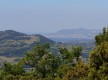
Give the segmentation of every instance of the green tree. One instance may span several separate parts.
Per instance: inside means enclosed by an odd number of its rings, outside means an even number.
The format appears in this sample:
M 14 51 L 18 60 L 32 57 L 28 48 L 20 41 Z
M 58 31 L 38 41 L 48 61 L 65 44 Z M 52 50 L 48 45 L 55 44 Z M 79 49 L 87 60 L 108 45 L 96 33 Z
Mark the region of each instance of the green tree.
M 53 77 L 53 79 L 56 75 L 56 73 L 61 62 L 60 63 L 60 59 L 52 54 L 47 54 L 49 55 L 45 55 L 44 58 L 41 59 L 38 64 L 38 72 L 40 72 L 42 76 L 42 78 L 49 77 Z
M 81 46 L 75 46 L 77 47 L 73 47 L 72 50 L 73 53 L 75 58 L 76 58 L 76 61 L 78 61 L 81 54 L 82 48 Z
M 78 62 L 79 61 L 79 57 L 81 53 L 81 47 L 76 47 L 72 48 L 72 50 L 70 51 L 66 48 L 59 48 L 59 51 L 60 55 L 55 55 L 50 51 L 50 47 L 49 44 L 44 44 L 42 45 L 38 43 L 31 51 L 27 52 L 26 53 L 24 58 L 22 59 L 21 60 L 18 64 L 15 64 L 5 63 L 2 69 L 0 78 L 3 78 L 3 80 L 39 80 L 37 79 L 42 80 L 60 80 L 64 78 L 65 75 L 67 77 L 70 70 L 74 69 L 78 69 L 78 67 L 74 68 Z M 29 66 L 30 71 L 28 72 L 25 71 L 27 70 L 24 70 L 25 65 L 26 66 Z M 80 70 L 78 74 L 81 72 Z M 75 60 L 76 58 L 77 62 Z
M 57 78 L 63 79 L 62 78 L 68 73 L 66 72 L 70 70 L 72 66 L 70 66 L 67 64 L 64 64 L 60 65 L 60 66 L 57 71 Z
M 100 33 L 100 34 L 96 36 L 95 41 L 96 39 L 96 46 L 92 52 L 91 53 L 89 59 L 90 63 L 90 67 L 89 78 L 93 80 L 108 80 L 108 29 L 106 28 L 104 28 L 103 31 L 103 33 Z
M 96 47 L 91 53 L 90 56 L 90 70 L 89 77 L 92 79 L 101 80 L 102 77 L 102 79 L 106 80 L 108 80 L 108 62 L 108 42 L 104 42 L 99 45 L 97 46 Z M 105 79 L 103 78 L 106 78 L 106 76 L 107 78 L 107 79 Z
M 2 73 L 3 75 L 7 75 L 10 74 L 14 76 L 19 75 L 24 75 L 25 74 L 25 70 L 23 69 L 23 65 L 19 64 L 16 64 L 4 63 L 4 65 L 2 69 L 3 70 Z
M 61 78 L 62 79 L 67 73 L 69 71 L 74 67 L 75 67 L 76 61 L 74 60 L 76 57 L 77 62 L 79 59 L 79 57 L 81 53 L 82 47 L 78 46 L 79 47 L 73 47 L 72 50 L 69 51 L 67 48 L 59 48 L 60 54 L 60 58 L 62 62 L 62 63 L 59 67 L 57 73 L 58 78 Z
M 108 26 L 106 29 L 104 26 L 103 31 L 103 32 L 96 36 L 95 39 L 96 45 L 100 45 L 102 43 L 106 41 L 107 43 L 108 41 Z
M 80 79 L 84 80 L 88 80 L 87 75 L 88 77 L 89 67 L 88 69 L 88 64 L 84 62 L 80 59 L 79 59 L 75 65 L 76 66 L 72 67 L 68 70 L 67 69 L 67 73 L 64 75 L 63 80 L 82 80 Z
M 73 64 L 74 55 L 72 51 L 70 51 L 66 48 L 59 48 L 60 56 L 60 58 L 63 64 Z
M 45 44 L 43 45 L 37 44 L 35 48 L 31 51 L 26 53 L 26 55 L 24 59 L 22 60 L 25 65 L 27 65 L 31 66 L 32 70 L 33 68 L 34 74 L 32 75 L 37 76 L 41 78 L 45 78 L 51 76 L 51 77 L 55 77 L 56 73 L 57 70 L 60 64 L 61 64 L 60 59 L 60 58 L 55 55 L 53 55 L 50 51 L 50 49 L 49 44 Z

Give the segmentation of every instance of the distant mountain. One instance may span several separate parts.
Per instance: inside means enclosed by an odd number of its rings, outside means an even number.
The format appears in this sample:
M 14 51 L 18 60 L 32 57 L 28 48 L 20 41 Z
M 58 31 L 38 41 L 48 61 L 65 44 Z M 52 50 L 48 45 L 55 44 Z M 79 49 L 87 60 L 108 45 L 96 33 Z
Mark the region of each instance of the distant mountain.
M 43 36 L 38 34 L 34 35 L 29 35 L 22 33 L 11 30 L 8 30 L 4 31 L 0 31 L 0 55 L 9 56 L 22 56 L 25 51 L 29 50 L 34 46 L 36 45 L 36 42 L 40 42 L 41 44 L 48 43 L 51 45 L 55 44 L 55 42 Z
M 55 33 L 48 34 L 44 35 L 49 38 L 81 38 L 88 39 L 92 39 L 98 34 L 102 31 L 101 30 L 95 29 L 88 29 L 80 28 L 78 29 L 64 29 L 59 31 Z

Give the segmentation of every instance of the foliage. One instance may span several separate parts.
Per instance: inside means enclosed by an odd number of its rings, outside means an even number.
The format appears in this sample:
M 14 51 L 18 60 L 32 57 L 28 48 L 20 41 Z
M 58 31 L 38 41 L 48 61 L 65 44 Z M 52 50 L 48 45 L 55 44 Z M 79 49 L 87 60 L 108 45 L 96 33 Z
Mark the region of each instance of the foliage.
M 59 48 L 59 55 L 55 55 L 50 51 L 50 47 L 49 44 L 44 44 L 42 45 L 38 43 L 30 52 L 26 52 L 25 56 L 19 63 L 15 64 L 8 63 L 4 63 L 3 67 L 0 70 L 0 80 L 108 80 L 108 28 L 104 28 L 102 33 L 101 33 L 95 37 L 96 45 L 96 46 L 93 51 L 91 51 L 89 59 L 89 62 L 87 63 L 82 60 L 80 56 L 81 55 L 82 47 L 80 46 L 72 47 L 71 51 L 66 48 Z M 28 72 L 27 70 L 28 68 Z
M 78 61 L 81 54 L 82 48 L 81 46 L 76 46 L 78 47 L 73 47 L 72 50 L 73 53 L 75 58 L 76 58 L 77 62 Z
M 100 34 L 96 36 L 95 41 L 96 39 L 96 45 L 95 49 L 91 52 L 89 60 L 90 62 L 90 71 L 88 77 L 89 75 L 89 78 L 93 80 L 93 79 L 98 80 L 108 80 L 108 28 L 104 28 L 103 31 L 103 33 L 100 33 Z
M 69 70 L 66 71 L 68 72 L 64 75 L 63 80 L 78 80 L 82 78 L 86 78 L 84 77 L 88 76 L 89 69 L 87 63 L 83 62 L 81 59 L 76 63 L 75 67 L 73 67 Z M 85 79 L 87 80 L 87 78 Z
M 24 58 L 17 64 L 4 63 L 4 65 L 2 69 L 1 75 L 1 79 L 5 80 L 5 79 L 9 80 L 9 79 L 13 80 L 11 79 L 22 80 L 24 79 L 29 80 L 29 79 L 33 80 L 37 79 L 41 80 L 45 79 L 43 80 L 59 80 L 63 79 L 63 77 L 67 74 L 68 70 L 70 70 L 75 66 L 76 62 L 74 59 L 77 57 L 78 58 L 77 61 L 78 61 L 80 54 L 81 50 L 80 47 L 75 47 L 71 49 L 73 50 L 69 51 L 68 49 L 64 48 L 59 48 L 60 55 L 57 55 L 59 56 L 52 54 L 54 53 L 51 53 L 49 44 L 46 44 L 42 45 L 38 43 L 37 43 L 36 47 L 33 48 L 30 52 L 26 52 L 26 54 Z M 29 71 L 27 71 L 27 66 L 29 69 Z
M 106 29 L 104 26 L 103 30 L 104 31 L 95 37 L 96 45 L 99 45 L 104 42 L 108 42 L 108 26 Z
M 69 64 L 73 63 L 74 54 L 71 52 L 73 51 L 69 51 L 65 48 L 59 48 L 60 56 L 61 56 L 61 60 L 63 64 Z
M 67 71 L 71 69 L 71 67 L 70 66 L 66 64 L 63 64 L 58 68 L 57 73 L 57 77 L 61 79 L 66 75 Z
M 107 78 L 108 79 L 107 75 L 108 76 L 107 72 L 108 74 L 108 42 L 104 42 L 99 45 L 95 47 L 97 48 L 93 49 L 95 50 L 91 52 L 90 59 L 90 71 L 89 76 L 92 80 L 92 78 L 95 79 L 93 78 L 100 79 L 102 78 L 103 80 L 106 76 Z
M 15 76 L 18 75 L 24 75 L 25 73 L 24 68 L 23 70 L 23 65 L 19 64 L 16 64 L 4 63 L 4 65 L 2 69 L 4 70 L 0 73 L 5 74 L 10 74 Z
M 29 66 L 33 69 L 34 73 L 33 75 L 36 76 L 40 77 L 39 78 L 54 77 L 56 76 L 56 73 L 58 68 L 61 63 L 61 62 L 60 58 L 51 53 L 50 50 L 49 44 L 45 44 L 43 45 L 37 44 L 37 46 L 30 52 L 26 53 L 26 55 L 24 59 L 23 58 L 23 63 L 28 66 Z

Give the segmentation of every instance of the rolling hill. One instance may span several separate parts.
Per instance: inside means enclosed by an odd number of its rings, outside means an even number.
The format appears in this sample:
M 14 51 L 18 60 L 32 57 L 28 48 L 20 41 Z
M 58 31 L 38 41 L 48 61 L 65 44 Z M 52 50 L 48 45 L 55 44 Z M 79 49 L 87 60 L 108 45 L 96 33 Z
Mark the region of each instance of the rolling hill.
M 98 29 L 89 29 L 79 28 L 77 29 L 64 29 L 54 33 L 46 34 L 45 36 L 51 39 L 56 38 L 74 38 L 87 39 L 92 39 L 98 34 L 102 31 Z
M 31 50 L 32 47 L 36 45 L 36 42 L 40 42 L 41 44 L 48 43 L 51 45 L 55 44 L 55 42 L 43 36 L 38 34 L 34 35 L 29 35 L 22 33 L 11 30 L 7 30 L 5 31 L 0 31 L 0 56 L 23 56 L 25 51 Z

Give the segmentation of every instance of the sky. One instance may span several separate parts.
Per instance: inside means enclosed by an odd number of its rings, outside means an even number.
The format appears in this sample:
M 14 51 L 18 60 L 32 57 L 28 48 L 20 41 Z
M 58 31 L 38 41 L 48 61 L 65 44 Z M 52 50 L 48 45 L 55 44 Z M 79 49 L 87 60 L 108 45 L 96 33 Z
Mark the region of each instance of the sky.
M 106 26 L 108 25 L 108 0 L 0 0 L 0 31 L 7 30 L 14 30 L 27 33 L 50 33 L 58 31 L 62 29 L 69 29 L 78 28 L 95 29 L 101 29 Z

